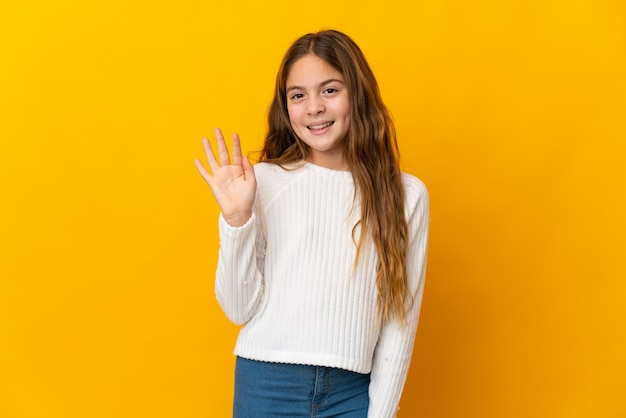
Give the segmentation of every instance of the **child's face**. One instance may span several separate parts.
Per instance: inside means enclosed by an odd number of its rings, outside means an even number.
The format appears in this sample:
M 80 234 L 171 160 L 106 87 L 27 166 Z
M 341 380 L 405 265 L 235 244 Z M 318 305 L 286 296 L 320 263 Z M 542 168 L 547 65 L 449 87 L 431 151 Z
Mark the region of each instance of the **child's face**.
M 347 168 L 343 160 L 343 150 L 342 143 L 347 135 L 350 124 L 350 100 L 344 77 L 324 60 L 312 55 L 306 55 L 293 64 L 286 81 L 286 95 L 289 118 L 292 128 L 298 137 L 310 147 L 310 162 L 324 167 L 341 170 Z

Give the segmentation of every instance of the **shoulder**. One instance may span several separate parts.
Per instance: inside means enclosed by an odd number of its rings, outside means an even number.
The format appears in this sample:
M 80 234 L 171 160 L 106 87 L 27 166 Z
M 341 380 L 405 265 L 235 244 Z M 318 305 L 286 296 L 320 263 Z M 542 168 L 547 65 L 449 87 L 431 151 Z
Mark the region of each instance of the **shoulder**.
M 407 198 L 407 202 L 413 199 L 428 199 L 428 191 L 424 183 L 418 178 L 413 175 L 403 172 L 402 175 L 402 179 L 405 189 Z
M 284 168 L 274 163 L 260 162 L 254 165 L 254 170 L 257 183 L 257 197 L 263 199 L 266 204 L 274 198 L 286 190 L 289 190 L 289 186 L 297 181 L 302 174 L 302 170 L 292 169 L 289 167 Z
M 303 162 L 289 163 L 283 166 L 275 163 L 269 162 L 257 162 L 254 166 L 255 174 L 257 173 L 275 175 L 279 175 L 281 174 L 287 176 L 291 173 L 297 172 L 301 172 L 303 170 L 297 170 L 300 168 L 308 166 Z
M 416 212 L 427 213 L 429 206 L 429 196 L 428 191 L 424 183 L 418 178 L 410 174 L 403 172 L 402 175 L 402 180 L 405 188 L 406 196 L 406 207 L 408 214 L 410 217 Z
M 264 177 L 268 176 L 277 175 L 284 171 L 281 167 L 275 164 L 271 163 L 263 162 L 259 162 L 254 165 L 255 176 L 260 177 Z
M 289 181 L 290 178 L 293 178 L 292 171 L 287 170 L 276 164 L 264 162 L 260 162 L 254 165 L 254 170 L 258 185 L 261 186 L 268 185 L 268 183 L 273 184 L 281 183 L 285 181 Z

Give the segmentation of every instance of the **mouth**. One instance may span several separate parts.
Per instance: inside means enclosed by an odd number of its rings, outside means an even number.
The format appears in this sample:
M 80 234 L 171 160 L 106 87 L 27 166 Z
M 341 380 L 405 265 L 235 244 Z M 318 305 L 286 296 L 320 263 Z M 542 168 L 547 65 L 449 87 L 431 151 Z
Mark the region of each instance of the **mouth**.
M 308 129 L 311 131 L 320 131 L 325 129 L 333 125 L 334 123 L 334 121 L 329 121 L 331 122 L 326 122 L 314 125 L 308 125 L 307 128 Z

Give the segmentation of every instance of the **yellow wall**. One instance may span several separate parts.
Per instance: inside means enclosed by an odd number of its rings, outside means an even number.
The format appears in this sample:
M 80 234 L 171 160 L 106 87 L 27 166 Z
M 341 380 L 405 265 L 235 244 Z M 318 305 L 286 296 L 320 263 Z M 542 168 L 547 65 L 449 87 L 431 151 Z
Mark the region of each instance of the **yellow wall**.
M 191 161 L 201 154 L 200 139 L 219 125 L 228 133 L 238 129 L 248 150 L 260 148 L 276 67 L 289 42 L 304 33 L 331 26 L 347 32 L 360 44 L 379 78 L 384 98 L 396 118 L 405 168 L 428 183 L 432 201 L 432 232 L 426 293 L 413 363 L 401 408 L 401 417 L 625 417 L 626 409 L 626 18 L 624 2 L 614 0 L 485 0 L 300 2 L 276 1 L 272 3 L 191 1 L 170 2 L 1 0 L 0 15 L 0 418 L 224 417 L 229 415 L 232 392 L 233 345 L 237 330 L 220 311 L 213 296 L 217 208 Z

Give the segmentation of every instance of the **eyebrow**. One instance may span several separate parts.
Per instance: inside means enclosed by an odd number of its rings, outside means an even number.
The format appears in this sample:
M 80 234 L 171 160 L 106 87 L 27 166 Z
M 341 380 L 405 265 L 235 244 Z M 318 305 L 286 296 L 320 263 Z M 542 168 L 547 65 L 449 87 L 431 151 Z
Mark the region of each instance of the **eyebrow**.
M 345 85 L 345 82 L 339 79 L 328 79 L 319 84 L 318 88 L 334 82 L 337 82 L 342 84 Z M 305 90 L 305 88 L 300 86 L 294 85 L 296 86 L 291 86 L 287 88 L 287 92 L 295 90 Z

